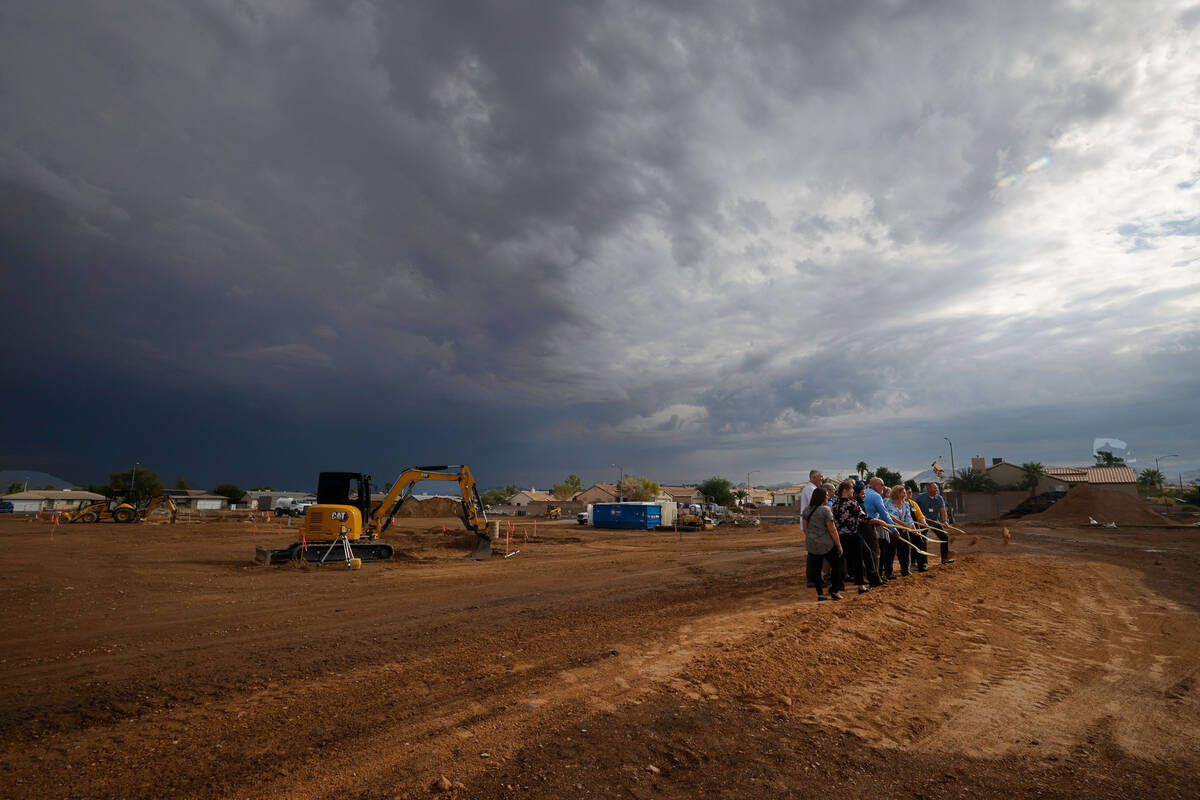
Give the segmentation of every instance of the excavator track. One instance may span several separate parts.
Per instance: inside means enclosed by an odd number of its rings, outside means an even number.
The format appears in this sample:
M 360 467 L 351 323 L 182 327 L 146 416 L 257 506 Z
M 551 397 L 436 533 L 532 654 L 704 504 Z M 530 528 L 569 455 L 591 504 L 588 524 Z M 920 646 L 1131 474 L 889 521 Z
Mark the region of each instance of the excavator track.
M 256 551 L 256 562 L 266 564 L 282 564 L 294 561 L 307 561 L 313 563 L 321 563 L 323 558 L 326 565 L 346 563 L 342 542 L 336 541 L 318 541 L 296 542 L 283 549 L 272 550 L 264 547 L 258 547 Z M 388 560 L 394 555 L 393 545 L 381 542 L 353 541 L 350 545 L 353 557 L 359 559 L 363 562 Z

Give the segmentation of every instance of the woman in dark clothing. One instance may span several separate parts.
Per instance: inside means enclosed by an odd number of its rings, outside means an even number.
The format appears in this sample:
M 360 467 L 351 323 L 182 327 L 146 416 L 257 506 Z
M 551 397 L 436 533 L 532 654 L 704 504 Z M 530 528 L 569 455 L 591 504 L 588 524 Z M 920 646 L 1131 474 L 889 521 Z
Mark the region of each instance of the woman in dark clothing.
M 830 506 L 826 505 L 827 493 L 823 487 L 817 487 L 813 493 L 808 507 L 804 512 L 808 578 L 816 588 L 818 601 L 825 600 L 821 570 L 823 562 L 828 561 L 831 567 L 831 588 L 830 597 L 835 600 L 841 600 L 844 589 L 842 563 L 843 550 Z
M 873 558 L 867 544 L 859 533 L 861 521 L 870 519 L 863 508 L 854 498 L 854 483 L 848 479 L 837 488 L 837 498 L 832 505 L 832 512 L 844 552 L 847 572 L 858 588 L 859 595 L 868 591 L 867 579 L 871 586 L 879 586 L 880 582 L 875 570 Z

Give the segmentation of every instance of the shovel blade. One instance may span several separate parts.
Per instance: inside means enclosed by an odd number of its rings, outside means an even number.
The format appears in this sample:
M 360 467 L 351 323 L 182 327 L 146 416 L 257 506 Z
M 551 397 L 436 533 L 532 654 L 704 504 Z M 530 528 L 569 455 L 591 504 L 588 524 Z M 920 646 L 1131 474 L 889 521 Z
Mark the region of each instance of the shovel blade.
M 478 534 L 479 538 L 475 548 L 466 558 L 470 560 L 489 560 L 492 554 L 491 538 L 482 534 Z

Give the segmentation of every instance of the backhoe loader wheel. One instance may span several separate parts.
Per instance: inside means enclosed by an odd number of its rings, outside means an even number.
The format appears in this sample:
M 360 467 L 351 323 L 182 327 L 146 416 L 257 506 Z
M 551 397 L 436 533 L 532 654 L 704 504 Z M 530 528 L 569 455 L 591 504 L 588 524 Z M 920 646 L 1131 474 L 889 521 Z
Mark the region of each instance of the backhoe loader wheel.
M 98 521 L 99 516 L 95 511 L 90 511 L 83 514 L 78 520 L 84 523 L 93 523 Z
M 116 522 L 121 523 L 131 523 L 136 517 L 136 513 L 134 509 L 126 507 L 119 507 L 113 511 L 113 517 Z

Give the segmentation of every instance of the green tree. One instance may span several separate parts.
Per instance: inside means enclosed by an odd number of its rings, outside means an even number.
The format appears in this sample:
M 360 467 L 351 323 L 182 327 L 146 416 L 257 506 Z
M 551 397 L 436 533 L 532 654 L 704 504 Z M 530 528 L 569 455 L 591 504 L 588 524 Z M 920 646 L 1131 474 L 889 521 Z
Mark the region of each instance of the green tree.
M 920 487 L 914 479 L 911 478 L 904 481 L 904 486 L 909 489 L 915 494 L 920 491 Z
M 744 488 L 739 488 L 733 491 L 734 498 L 736 499 L 738 505 L 745 505 L 750 496 L 750 492 Z
M 185 478 L 181 477 L 177 480 L 174 488 L 180 490 L 189 490 L 191 487 L 189 482 Z
M 997 491 L 998 487 L 994 480 L 983 471 L 971 467 L 960 469 L 955 477 L 951 479 L 951 484 L 956 491 L 965 492 L 984 492 L 993 493 Z
M 1030 492 L 1031 497 L 1036 495 L 1038 486 L 1040 482 L 1047 474 L 1044 465 L 1039 462 L 1026 462 L 1021 465 L 1021 469 L 1023 474 L 1023 488 L 1028 488 Z
M 1156 469 L 1151 468 L 1147 468 L 1140 473 L 1138 477 L 1138 483 L 1148 489 L 1156 489 L 1161 491 L 1165 480 L 1163 473 Z
M 859 475 L 861 480 L 865 480 L 866 475 L 870 471 L 870 467 L 868 463 L 864 461 L 861 461 L 856 464 L 855 470 Z
M 266 485 L 258 486 L 251 489 L 248 491 L 257 492 L 271 492 L 275 491 L 273 487 Z M 390 488 L 390 483 L 387 487 Z M 179 487 L 182 488 L 188 488 L 186 487 Z
M 724 506 L 732 505 L 733 500 L 732 485 L 729 480 L 718 476 L 714 476 L 699 484 L 696 488 L 708 501 Z
M 879 466 L 873 471 L 872 476 L 877 477 L 884 481 L 885 485 L 891 487 L 902 483 L 902 477 L 900 473 L 890 470 L 883 466 Z
M 1122 466 L 1126 464 L 1125 460 L 1121 457 L 1115 456 L 1111 451 L 1096 451 L 1095 456 L 1096 466 L 1103 466 L 1107 467 L 1118 466 Z
M 136 467 L 126 471 L 110 473 L 110 483 L 100 491 L 109 498 L 124 497 L 133 502 L 139 502 L 163 493 L 164 487 L 157 473 L 141 467 Z
M 20 482 L 14 482 L 9 484 L 7 489 L 6 494 L 12 494 L 20 492 L 23 490 L 23 484 Z
M 640 478 L 630 475 L 626 475 L 621 487 L 621 495 L 625 501 L 641 502 L 653 500 L 660 493 L 660 487 L 658 483 L 646 478 Z
M 563 500 L 569 500 L 584 489 L 582 481 L 577 474 L 570 474 L 564 482 L 553 485 L 553 492 L 556 497 Z
M 240 502 L 246 492 L 232 483 L 223 483 L 211 490 L 212 494 L 222 496 L 228 498 L 231 504 Z
M 511 484 L 505 487 L 489 489 L 481 493 L 481 500 L 486 505 L 500 505 L 505 503 L 515 495 L 519 490 L 517 486 Z

